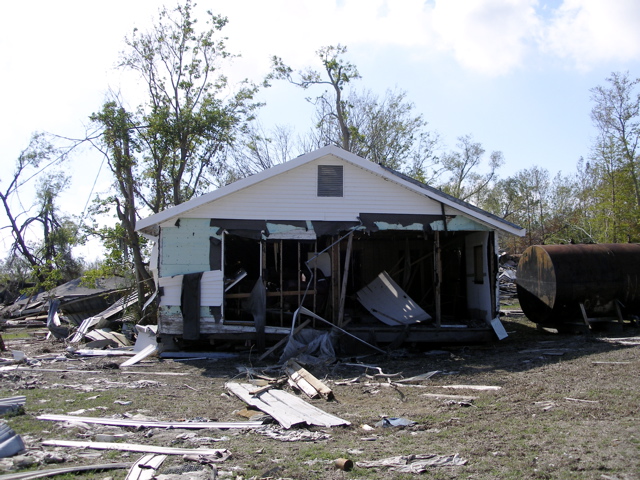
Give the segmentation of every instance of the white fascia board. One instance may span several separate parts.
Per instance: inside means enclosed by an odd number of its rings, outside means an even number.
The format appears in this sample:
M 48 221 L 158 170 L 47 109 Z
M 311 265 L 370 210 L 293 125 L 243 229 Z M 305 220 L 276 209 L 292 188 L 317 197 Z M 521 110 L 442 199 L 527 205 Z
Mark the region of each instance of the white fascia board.
M 353 164 L 371 173 L 402 186 L 418 194 L 432 199 L 475 219 L 479 222 L 507 233 L 522 237 L 526 234 L 526 230 L 477 211 L 437 193 L 420 187 L 391 173 L 379 165 L 333 145 L 329 145 L 291 160 L 237 181 L 146 218 L 138 221 L 137 226 L 138 231 L 173 220 L 186 212 L 223 197 L 247 188 L 322 157 L 331 155 Z

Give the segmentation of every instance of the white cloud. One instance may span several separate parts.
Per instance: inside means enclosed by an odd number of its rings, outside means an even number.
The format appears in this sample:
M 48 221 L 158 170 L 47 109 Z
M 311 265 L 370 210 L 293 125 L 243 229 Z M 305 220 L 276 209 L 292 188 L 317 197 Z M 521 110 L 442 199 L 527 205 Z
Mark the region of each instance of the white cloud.
M 640 3 L 636 0 L 565 0 L 555 13 L 546 32 L 546 49 L 559 57 L 571 59 L 577 67 L 586 70 L 599 63 L 613 60 L 628 61 L 640 59 Z
M 451 51 L 458 62 L 464 67 L 484 74 L 495 75 L 503 74 L 520 65 L 537 37 L 540 24 L 535 11 L 537 0 L 438 0 L 433 8 L 431 16 L 432 28 L 439 35 L 439 47 L 446 51 Z

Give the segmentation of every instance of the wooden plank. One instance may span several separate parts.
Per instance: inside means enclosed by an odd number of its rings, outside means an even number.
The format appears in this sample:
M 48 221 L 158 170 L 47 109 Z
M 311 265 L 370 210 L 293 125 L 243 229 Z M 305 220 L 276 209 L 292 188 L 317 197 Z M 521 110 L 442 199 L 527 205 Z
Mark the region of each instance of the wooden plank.
M 41 445 L 48 446 L 52 446 L 76 448 L 86 448 L 100 450 L 111 450 L 126 451 L 142 453 L 153 453 L 171 455 L 189 455 L 193 454 L 204 455 L 212 455 L 218 457 L 223 457 L 230 454 L 229 450 L 225 449 L 193 449 L 183 448 L 163 447 L 148 445 L 120 443 L 100 442 L 74 441 L 62 440 L 44 440 Z
M 468 401 L 472 401 L 477 399 L 479 397 L 473 396 L 452 395 L 450 394 L 441 394 L 425 393 L 420 395 L 429 398 L 444 400 Z
M 125 479 L 126 480 L 153 480 L 157 471 L 168 455 L 146 454 L 139 459 L 130 469 Z
M 317 396 L 321 396 L 326 399 L 330 399 L 333 398 L 333 393 L 331 389 L 305 369 L 294 360 L 290 358 L 285 365 L 285 371 L 292 381 L 311 398 L 316 398 Z M 304 384 L 304 388 L 300 386 Z
M 494 386 L 472 385 L 447 385 L 445 386 L 439 386 L 440 388 L 459 389 L 465 389 L 483 391 L 499 390 L 503 387 L 498 386 Z
M 345 425 L 351 425 L 349 422 L 327 413 L 305 402 L 301 399 L 284 391 L 278 390 L 270 390 L 257 397 L 252 396 L 251 392 L 255 390 L 255 386 L 248 384 L 243 384 L 230 382 L 225 386 L 233 393 L 248 404 L 257 408 L 270 415 L 280 423 L 283 427 L 287 429 L 294 425 L 305 423 L 309 425 L 314 425 L 326 427 Z
M 353 239 L 353 230 L 349 235 L 345 259 L 345 262 L 343 276 L 341 287 L 340 300 L 337 325 L 343 328 L 344 312 L 346 297 L 346 293 L 352 249 Z
M 129 427 L 187 429 L 239 429 L 256 428 L 262 426 L 262 422 L 258 421 L 248 422 L 168 422 L 148 420 L 119 419 L 96 417 L 85 417 L 65 415 L 49 414 L 45 414 L 37 417 L 38 420 L 53 421 L 76 422 L 104 425 Z

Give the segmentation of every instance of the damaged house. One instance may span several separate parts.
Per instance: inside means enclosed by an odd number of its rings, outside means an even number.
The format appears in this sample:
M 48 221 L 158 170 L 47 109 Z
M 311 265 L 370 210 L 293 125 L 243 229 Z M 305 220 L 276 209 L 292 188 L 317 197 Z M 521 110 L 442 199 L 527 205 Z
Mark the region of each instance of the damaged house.
M 330 323 L 367 342 L 439 342 L 478 341 L 507 336 L 499 321 L 497 246 L 499 234 L 525 235 L 524 229 L 431 187 L 334 146 L 328 146 L 233 183 L 137 222 L 139 231 L 155 242 L 150 264 L 158 287 L 158 336 L 165 349 L 200 341 L 211 342 L 244 339 L 255 342 L 260 348 L 289 334 L 293 324 L 325 328 Z

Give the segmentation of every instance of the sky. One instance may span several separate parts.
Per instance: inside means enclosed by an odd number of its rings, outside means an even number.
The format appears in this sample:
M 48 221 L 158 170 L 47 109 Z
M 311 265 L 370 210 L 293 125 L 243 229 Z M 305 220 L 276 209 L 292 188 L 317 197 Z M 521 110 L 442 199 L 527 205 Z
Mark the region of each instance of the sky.
M 225 72 L 233 82 L 245 78 L 258 82 L 268 73 L 272 56 L 276 54 L 295 69 L 318 66 L 315 51 L 324 46 L 341 44 L 348 47 L 346 58 L 357 66 L 362 77 L 358 85 L 382 96 L 387 89 L 404 91 L 434 132 L 438 132 L 445 148 L 454 149 L 459 136 L 470 135 L 488 151 L 502 151 L 505 161 L 500 173 L 503 178 L 535 165 L 549 170 L 551 174 L 573 172 L 580 157 L 588 158 L 595 132 L 590 117 L 592 88 L 604 84 L 611 72 L 629 72 L 631 77 L 640 77 L 640 1 L 628 0 L 200 0 L 195 11 L 225 15 L 230 21 L 223 31 L 229 52 L 239 55 Z M 19 153 L 27 146 L 32 132 L 43 131 L 71 138 L 83 138 L 90 114 L 99 110 L 109 91 L 121 91 L 125 100 L 136 106 L 141 86 L 117 68 L 118 58 L 134 28 L 146 30 L 154 23 L 161 3 L 156 0 L 89 2 L 85 0 L 25 0 L 4 5 L 0 21 L 0 91 L 4 93 L 0 121 L 0 188 L 4 189 Z M 266 105 L 260 113 L 260 121 L 266 129 L 283 124 L 303 134 L 310 127 L 312 107 L 304 100 L 309 93 L 281 81 L 259 95 Z M 62 209 L 79 216 L 92 195 L 108 188 L 109 180 L 96 153 L 86 149 L 77 152 L 65 168 L 74 175 L 72 185 L 62 199 Z M 26 186 L 21 199 L 26 208 L 31 202 Z M 6 246 L 6 235 L 0 231 L 0 249 Z M 165 5 L 172 9 L 177 3 L 168 0 Z

